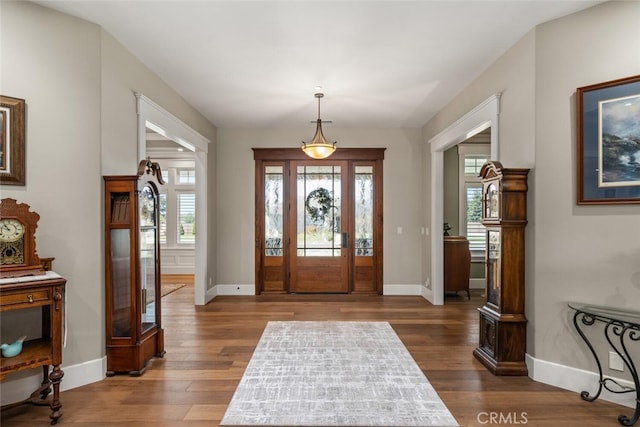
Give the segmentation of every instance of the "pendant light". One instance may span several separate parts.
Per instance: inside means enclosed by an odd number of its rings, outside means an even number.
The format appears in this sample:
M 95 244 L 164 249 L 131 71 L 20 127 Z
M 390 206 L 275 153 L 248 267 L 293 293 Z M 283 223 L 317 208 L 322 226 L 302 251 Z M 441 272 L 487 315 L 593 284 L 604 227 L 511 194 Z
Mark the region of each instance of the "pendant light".
M 315 159 L 323 159 L 329 157 L 336 149 L 335 144 L 338 142 L 333 142 L 332 144 L 328 143 L 325 138 L 322 131 L 322 121 L 320 117 L 320 100 L 325 94 L 318 92 L 314 95 L 318 100 L 318 114 L 316 132 L 311 142 L 309 143 L 302 142 L 302 149 L 305 153 L 308 156 Z

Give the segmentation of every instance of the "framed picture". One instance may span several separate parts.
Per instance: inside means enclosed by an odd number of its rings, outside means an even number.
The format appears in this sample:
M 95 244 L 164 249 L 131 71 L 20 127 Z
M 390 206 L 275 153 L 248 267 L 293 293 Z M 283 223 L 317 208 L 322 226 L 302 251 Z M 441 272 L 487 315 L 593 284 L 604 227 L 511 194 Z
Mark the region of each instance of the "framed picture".
M 0 184 L 5 185 L 25 185 L 25 100 L 0 95 Z
M 640 75 L 578 88 L 576 93 L 577 107 L 577 204 L 611 204 L 640 203 Z
M 576 92 L 577 108 L 576 112 L 577 124 L 577 201 L 578 205 L 604 204 L 640 203 L 640 76 L 634 76 L 578 88 Z

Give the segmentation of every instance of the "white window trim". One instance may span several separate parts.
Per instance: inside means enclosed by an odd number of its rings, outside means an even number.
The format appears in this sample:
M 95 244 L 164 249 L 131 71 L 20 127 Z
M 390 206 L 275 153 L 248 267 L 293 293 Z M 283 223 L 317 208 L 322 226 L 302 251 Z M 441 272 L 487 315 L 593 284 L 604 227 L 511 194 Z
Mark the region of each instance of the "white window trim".
M 165 230 L 166 236 L 166 242 L 161 245 L 162 249 L 194 249 L 197 243 L 179 243 L 177 234 L 178 224 L 178 210 L 177 199 L 179 193 L 195 193 L 197 201 L 196 187 L 196 183 L 179 183 L 177 171 L 180 169 L 195 169 L 195 164 L 194 160 L 175 159 L 163 159 L 161 164 L 163 171 L 167 172 L 169 176 L 168 182 L 162 187 L 161 192 L 167 195 L 167 208 L 166 217 L 167 225 Z

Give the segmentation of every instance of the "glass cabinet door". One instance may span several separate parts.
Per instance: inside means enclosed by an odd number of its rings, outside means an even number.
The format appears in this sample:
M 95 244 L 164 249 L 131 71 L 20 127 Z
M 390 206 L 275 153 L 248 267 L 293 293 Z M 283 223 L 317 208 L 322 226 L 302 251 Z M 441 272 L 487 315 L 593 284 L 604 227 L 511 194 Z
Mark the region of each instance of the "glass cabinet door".
M 130 230 L 119 228 L 110 230 L 111 236 L 111 275 L 112 279 L 111 302 L 111 336 L 120 338 L 131 337 L 132 332 L 131 273 Z
M 156 318 L 158 299 L 159 295 L 156 295 L 156 286 L 157 280 L 155 267 L 157 254 L 157 220 L 156 215 L 157 209 L 157 201 L 156 194 L 150 186 L 146 185 L 140 193 L 139 198 L 140 254 L 141 304 L 141 314 L 142 334 L 157 324 Z

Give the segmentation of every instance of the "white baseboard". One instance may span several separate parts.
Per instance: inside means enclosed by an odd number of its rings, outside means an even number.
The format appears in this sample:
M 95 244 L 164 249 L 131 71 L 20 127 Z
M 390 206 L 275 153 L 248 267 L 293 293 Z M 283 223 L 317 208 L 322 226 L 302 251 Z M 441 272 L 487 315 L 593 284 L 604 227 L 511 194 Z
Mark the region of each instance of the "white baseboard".
M 471 278 L 469 282 L 469 285 L 470 289 L 484 289 L 486 284 L 486 279 L 484 278 Z
M 17 375 L 8 377 L 0 384 L 1 405 L 4 405 L 21 401 L 25 399 L 40 386 L 42 379 L 42 368 L 36 368 L 30 371 L 26 371 L 21 375 Z M 60 384 L 60 390 L 65 391 L 105 379 L 106 367 L 106 357 L 98 359 L 71 366 L 61 366 L 64 375 Z
M 588 391 L 592 395 L 597 392 L 599 377 L 597 373 L 554 363 L 534 358 L 527 354 L 526 357 L 526 362 L 529 372 L 529 377 L 536 381 L 578 393 L 584 391 Z M 632 393 L 618 394 L 610 392 L 603 388 L 600 399 L 632 408 L 635 408 L 636 393 Z M 634 388 L 633 382 L 622 379 L 612 378 L 622 386 Z M 579 395 L 575 395 L 578 401 L 582 400 Z M 585 400 L 584 404 L 589 404 Z
M 413 296 L 418 296 L 422 295 L 422 286 L 418 284 L 384 284 L 383 287 L 383 295 L 390 295 Z
M 251 284 L 219 284 L 215 286 L 215 296 L 220 295 L 255 295 L 255 285 Z
M 219 295 L 255 295 L 255 285 L 251 284 L 219 284 L 207 292 L 208 300 L 212 299 Z M 423 290 L 424 287 L 418 284 L 399 284 L 387 285 L 387 284 L 383 286 L 383 295 L 397 295 L 418 296 L 423 295 L 424 291 Z

